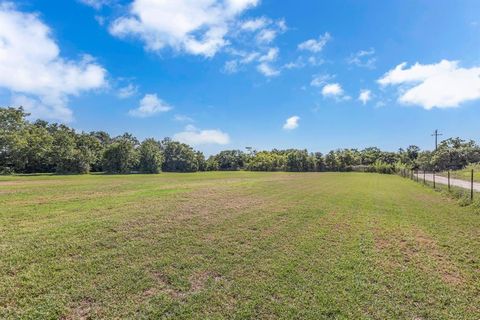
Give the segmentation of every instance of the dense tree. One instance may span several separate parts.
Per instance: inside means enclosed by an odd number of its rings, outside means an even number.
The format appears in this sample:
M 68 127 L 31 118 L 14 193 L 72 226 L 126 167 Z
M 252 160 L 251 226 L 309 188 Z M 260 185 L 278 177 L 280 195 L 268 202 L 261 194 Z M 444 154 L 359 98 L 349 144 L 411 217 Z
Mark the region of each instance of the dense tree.
M 381 150 L 379 148 L 375 147 L 364 148 L 360 153 L 361 160 L 361 164 L 366 165 L 373 165 L 379 158 L 381 154 Z
M 21 155 L 17 155 L 18 159 L 22 161 L 22 165 L 16 167 L 15 171 L 28 173 L 49 172 L 54 168 L 51 157 L 53 145 L 53 139 L 43 122 L 36 122 L 23 131 L 25 141 L 24 148 L 20 148 L 19 151 Z
M 219 166 L 215 156 L 211 156 L 207 159 L 206 164 L 206 171 L 217 171 Z
M 205 157 L 203 153 L 199 151 L 195 152 L 195 153 L 198 166 L 198 171 L 206 171 L 207 169 L 207 163 Z
M 159 143 L 153 139 L 145 139 L 141 144 L 138 150 L 139 156 L 139 168 L 140 172 L 145 173 L 159 173 L 162 168 L 163 159 Z
M 327 171 L 338 171 L 338 164 L 336 155 L 334 151 L 330 151 L 325 157 L 325 166 Z
M 252 156 L 248 162 L 247 169 L 253 171 L 277 171 L 284 170 L 285 162 L 285 156 L 277 153 L 263 151 L 261 152 L 257 152 Z
M 162 169 L 166 172 L 193 172 L 197 171 L 199 167 L 198 162 L 197 155 L 193 149 L 189 146 L 185 144 L 166 138 L 161 143 L 162 150 L 164 158 Z
M 71 129 L 64 125 L 53 125 L 50 129 L 53 139 L 53 144 L 51 154 L 51 159 L 57 173 L 77 173 L 89 172 L 86 170 L 87 165 L 84 160 L 79 158 L 81 155 L 76 148 L 76 139 L 75 132 Z
M 438 170 L 454 169 L 460 169 L 471 163 L 475 163 L 480 161 L 480 147 L 473 141 L 465 141 L 459 138 L 451 138 L 441 142 L 438 147 L 438 148 L 433 154 L 431 160 L 432 165 Z
M 133 141 L 129 139 L 119 138 L 120 139 L 115 139 L 113 143 L 108 146 L 105 151 L 103 157 L 103 170 L 108 173 L 129 173 L 137 166 L 138 162 L 138 154 Z
M 257 152 L 250 148 L 248 154 L 238 150 L 226 150 L 210 157 L 206 161 L 203 154 L 187 145 L 167 138 L 160 142 L 148 138 L 140 144 L 137 138 L 128 132 L 113 139 L 104 131 L 95 131 L 90 133 L 78 132 L 64 125 L 38 120 L 32 123 L 27 120 L 28 114 L 21 108 L 0 108 L 0 173 L 28 173 L 45 172 L 68 173 L 86 173 L 92 171 L 105 171 L 111 173 L 127 173 L 138 171 L 149 173 L 157 173 L 161 171 L 180 172 L 189 172 L 209 170 L 295 171 L 343 171 L 356 170 L 389 173 L 396 168 L 435 170 L 460 169 L 472 163 L 480 163 L 480 147 L 473 141 L 466 141 L 459 138 L 452 138 L 442 141 L 436 151 L 422 151 L 419 147 L 412 145 L 397 152 L 387 152 L 375 147 L 366 148 L 360 151 L 356 149 L 339 149 L 331 151 L 324 156 L 320 153 L 310 153 L 306 150 L 288 149 Z
M 313 154 L 314 168 L 314 170 L 318 172 L 325 171 L 325 163 L 324 158 L 322 153 L 318 152 L 317 152 Z
M 308 150 L 291 150 L 286 154 L 285 165 L 285 171 L 300 172 L 312 171 L 314 166 L 314 162 L 312 158 L 311 159 L 307 151 Z
M 0 172 L 7 173 L 15 171 L 24 165 L 22 155 L 26 145 L 25 136 L 25 131 L 28 125 L 24 118 L 29 115 L 24 112 L 23 108 L 2 108 L 0 111 Z
M 239 150 L 226 150 L 221 152 L 215 156 L 217 161 L 219 170 L 239 170 L 244 168 L 246 163 L 246 154 Z

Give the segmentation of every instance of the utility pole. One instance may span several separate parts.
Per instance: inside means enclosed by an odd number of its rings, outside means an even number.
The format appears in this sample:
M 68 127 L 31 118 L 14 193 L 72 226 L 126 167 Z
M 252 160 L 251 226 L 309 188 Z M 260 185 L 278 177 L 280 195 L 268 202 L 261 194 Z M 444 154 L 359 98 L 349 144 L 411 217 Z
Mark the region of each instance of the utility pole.
M 440 133 L 439 133 L 437 129 L 436 129 L 434 133 L 433 132 L 432 136 L 435 136 L 435 152 L 438 148 L 438 137 L 444 135 Z

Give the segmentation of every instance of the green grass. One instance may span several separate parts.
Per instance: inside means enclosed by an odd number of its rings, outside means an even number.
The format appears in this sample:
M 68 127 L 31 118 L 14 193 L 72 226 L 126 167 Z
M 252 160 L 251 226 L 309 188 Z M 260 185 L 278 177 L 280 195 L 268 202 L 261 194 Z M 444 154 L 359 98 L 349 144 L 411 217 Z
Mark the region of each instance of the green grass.
M 451 171 L 451 177 L 454 178 L 470 181 L 471 177 L 471 171 L 473 168 L 474 172 L 474 181 L 479 182 L 480 182 L 480 164 L 474 164 L 468 166 L 464 169 L 461 170 Z M 445 172 L 441 174 L 444 176 L 447 176 L 448 172 Z
M 285 173 L 216 172 L 210 173 L 113 176 L 99 175 L 73 176 L 30 176 L 0 177 L 0 319 L 101 319 L 106 318 L 129 319 L 275 319 L 480 319 L 480 216 L 439 193 L 407 179 L 396 176 L 356 173 Z

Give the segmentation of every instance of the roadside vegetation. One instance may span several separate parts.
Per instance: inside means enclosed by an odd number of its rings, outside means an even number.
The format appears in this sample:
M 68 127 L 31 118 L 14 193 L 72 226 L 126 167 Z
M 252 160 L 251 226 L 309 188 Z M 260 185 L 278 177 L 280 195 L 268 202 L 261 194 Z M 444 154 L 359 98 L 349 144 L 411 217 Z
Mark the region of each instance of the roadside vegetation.
M 149 175 L 69 175 L 0 176 L 0 318 L 5 319 L 223 319 L 367 319 L 478 319 L 480 315 L 479 277 L 480 263 L 480 219 L 467 208 L 462 207 L 431 189 L 395 175 L 377 175 L 362 173 L 275 173 L 239 171 Z
M 459 170 L 455 170 L 450 172 L 452 178 L 453 178 L 470 181 L 471 177 L 471 172 L 473 169 L 474 173 L 473 178 L 475 182 L 480 182 L 480 163 L 475 163 L 477 164 L 470 164 L 468 165 L 464 168 Z M 442 172 L 443 177 L 444 176 L 448 176 L 448 172 Z

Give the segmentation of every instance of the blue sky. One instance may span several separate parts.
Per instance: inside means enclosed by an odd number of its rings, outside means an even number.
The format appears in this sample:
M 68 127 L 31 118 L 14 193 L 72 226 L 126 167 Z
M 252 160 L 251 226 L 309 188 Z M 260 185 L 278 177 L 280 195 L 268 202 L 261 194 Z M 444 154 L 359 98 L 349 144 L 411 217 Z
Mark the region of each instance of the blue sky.
M 375 1 L 341 0 L 335 1 L 211 0 L 64 0 L 21 0 L 13 2 L 0 1 L 0 106 L 22 105 L 36 118 L 65 122 L 79 130 L 104 130 L 115 136 L 127 131 L 141 138 L 154 137 L 159 139 L 168 136 L 186 142 L 207 153 L 249 146 L 259 149 L 296 147 L 325 152 L 334 148 L 378 146 L 389 151 L 415 144 L 428 149 L 433 145 L 432 131 L 437 128 L 447 136 L 459 136 L 480 141 L 480 1 Z

